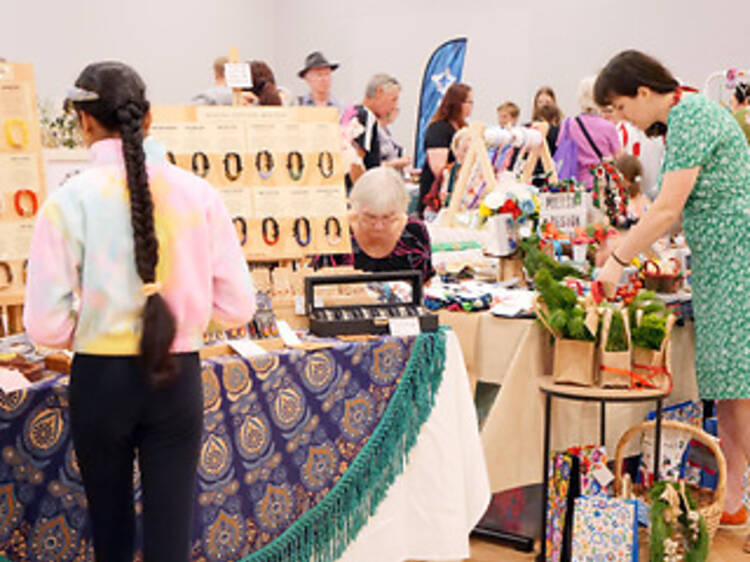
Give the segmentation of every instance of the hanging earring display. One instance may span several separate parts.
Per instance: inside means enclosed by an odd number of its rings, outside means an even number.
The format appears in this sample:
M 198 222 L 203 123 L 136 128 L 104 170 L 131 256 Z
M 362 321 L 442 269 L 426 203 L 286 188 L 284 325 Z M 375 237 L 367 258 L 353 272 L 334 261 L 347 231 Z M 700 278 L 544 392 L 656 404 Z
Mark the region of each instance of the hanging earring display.
M 241 157 L 237 152 L 230 152 L 225 155 L 223 162 L 226 177 L 231 181 L 236 181 L 241 175 L 243 168 Z
M 299 151 L 293 151 L 288 153 L 287 158 L 287 166 L 291 179 L 295 181 L 299 181 L 302 176 L 304 168 L 304 159 L 302 155 Z
M 176 160 L 175 156 L 171 151 L 167 151 L 166 153 L 166 157 L 169 162 L 174 165 L 176 165 Z
M 324 228 L 326 239 L 330 245 L 337 245 L 341 240 L 342 229 L 340 221 L 335 217 L 331 216 L 326 219 L 325 223 Z
M 7 144 L 15 148 L 23 148 L 27 146 L 29 142 L 29 133 L 27 124 L 22 118 L 10 118 L 5 121 L 4 127 Z
M 237 216 L 232 219 L 232 221 L 237 231 L 238 238 L 241 246 L 245 245 L 247 241 L 247 224 L 244 218 L 245 217 Z
M 34 216 L 38 210 L 38 201 L 36 193 L 29 189 L 20 189 L 14 193 L 14 203 L 15 209 L 18 215 L 25 218 Z M 28 201 L 28 205 L 23 204 L 24 201 Z
M 255 159 L 255 167 L 262 179 L 268 179 L 272 175 L 274 168 L 274 159 L 272 153 L 267 150 L 262 150 L 257 153 Z
M 12 270 L 10 266 L 7 262 L 0 262 L 0 269 L 2 269 L 4 273 L 4 282 L 0 286 L 0 291 L 8 288 L 12 285 L 13 277 Z
M 192 157 L 191 163 L 192 171 L 200 177 L 204 178 L 207 176 L 210 169 L 210 162 L 208 156 L 203 152 L 195 152 Z
M 279 241 L 280 235 L 279 223 L 272 217 L 265 217 L 262 221 L 261 227 L 263 240 L 268 245 L 274 245 Z M 269 229 L 272 232 L 269 234 Z
M 318 167 L 321 174 L 324 178 L 329 178 L 333 175 L 334 169 L 334 165 L 333 156 L 330 151 L 325 151 L 318 154 Z
M 293 234 L 296 241 L 299 246 L 305 247 L 309 245 L 311 241 L 311 228 L 309 219 L 305 217 L 299 217 L 294 221 L 293 230 Z M 303 230 L 304 232 L 304 239 L 303 236 Z

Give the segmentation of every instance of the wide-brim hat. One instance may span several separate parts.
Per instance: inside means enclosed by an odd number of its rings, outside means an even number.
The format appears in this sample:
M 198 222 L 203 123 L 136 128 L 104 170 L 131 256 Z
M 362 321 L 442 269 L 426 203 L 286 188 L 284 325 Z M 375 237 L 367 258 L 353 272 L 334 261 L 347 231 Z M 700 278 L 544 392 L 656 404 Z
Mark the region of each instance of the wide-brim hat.
M 330 63 L 321 52 L 315 51 L 306 57 L 303 69 L 298 72 L 298 76 L 302 79 L 308 70 L 318 67 L 328 67 L 333 71 L 337 69 L 340 63 Z

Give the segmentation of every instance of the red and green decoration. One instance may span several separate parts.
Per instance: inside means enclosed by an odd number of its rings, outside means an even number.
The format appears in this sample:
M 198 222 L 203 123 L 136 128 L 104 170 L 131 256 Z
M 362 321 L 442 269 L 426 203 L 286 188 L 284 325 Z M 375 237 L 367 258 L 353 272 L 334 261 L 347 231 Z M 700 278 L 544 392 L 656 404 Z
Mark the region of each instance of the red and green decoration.
M 596 166 L 592 167 L 590 171 L 593 176 L 593 202 L 596 207 L 602 209 L 613 226 L 623 228 L 627 226 L 628 220 L 627 216 L 628 192 L 621 176 L 612 163 L 608 162 L 601 162 Z

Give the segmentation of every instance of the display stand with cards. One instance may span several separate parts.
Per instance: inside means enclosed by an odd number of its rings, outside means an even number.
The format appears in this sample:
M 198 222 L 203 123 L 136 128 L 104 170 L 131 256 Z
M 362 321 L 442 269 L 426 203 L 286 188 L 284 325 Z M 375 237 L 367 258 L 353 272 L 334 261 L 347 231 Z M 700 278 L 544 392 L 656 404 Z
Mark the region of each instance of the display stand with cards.
M 219 191 L 232 217 L 248 261 L 298 260 L 310 255 L 351 252 L 341 151 L 340 134 L 336 108 L 280 107 L 201 107 L 157 106 L 152 109 L 154 121 L 150 134 L 165 144 L 170 159 L 177 165 L 206 179 Z
M 0 312 L 0 333 L 15 333 L 23 330 L 22 321 L 22 309 L 27 261 L 35 217 L 45 198 L 44 177 L 40 130 L 33 69 L 30 63 L 0 63 L 0 241 Z

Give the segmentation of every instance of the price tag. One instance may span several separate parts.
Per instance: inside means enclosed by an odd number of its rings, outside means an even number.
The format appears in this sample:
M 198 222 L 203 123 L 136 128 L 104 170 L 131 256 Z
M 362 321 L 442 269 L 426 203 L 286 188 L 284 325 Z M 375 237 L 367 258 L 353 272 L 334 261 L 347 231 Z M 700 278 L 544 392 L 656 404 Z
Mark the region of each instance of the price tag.
M 250 67 L 248 63 L 241 62 L 239 63 L 225 63 L 225 76 L 228 88 L 249 88 L 253 87 Z
M 292 347 L 301 346 L 302 342 L 297 335 L 291 328 L 286 321 L 277 321 L 277 325 L 279 332 L 280 336 L 287 347 Z
M 391 336 L 404 337 L 418 335 L 421 331 L 419 320 L 417 317 L 411 317 L 407 318 L 389 318 L 389 328 Z
M 593 476 L 599 483 L 604 489 L 607 486 L 614 480 L 614 476 L 610 470 L 605 466 L 596 469 L 591 472 Z
M 248 358 L 266 355 L 268 352 L 250 339 L 242 339 L 240 340 L 230 340 L 228 343 L 231 348 L 243 357 Z
M 294 298 L 294 309 L 295 315 L 302 316 L 306 316 L 305 303 L 305 297 L 301 295 L 296 295 Z

